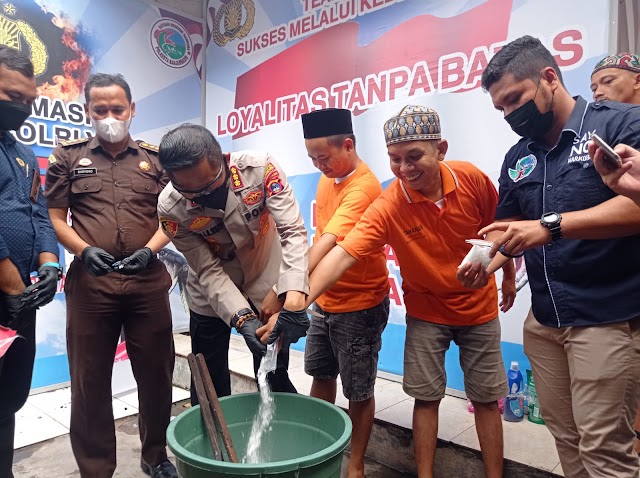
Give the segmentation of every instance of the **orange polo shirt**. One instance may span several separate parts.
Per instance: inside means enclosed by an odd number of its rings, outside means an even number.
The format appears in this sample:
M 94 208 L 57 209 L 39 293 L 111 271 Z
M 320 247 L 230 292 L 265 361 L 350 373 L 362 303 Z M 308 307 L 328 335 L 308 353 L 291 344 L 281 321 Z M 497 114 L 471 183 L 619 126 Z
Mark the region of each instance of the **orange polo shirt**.
M 352 231 L 338 244 L 354 257 L 360 260 L 387 243 L 395 250 L 400 267 L 405 304 L 408 315 L 425 321 L 447 325 L 478 325 L 498 317 L 498 301 L 496 285 L 493 275 L 485 288 L 473 290 L 465 288 L 456 278 L 457 268 L 471 247 L 465 240 L 478 237 L 477 232 L 483 227 L 493 222 L 498 196 L 495 188 L 487 176 L 469 162 L 446 161 L 440 163 L 444 195 L 442 208 L 419 193 L 406 188 L 397 178 L 368 209 Z
M 364 162 L 360 161 L 354 172 L 340 183 L 336 184 L 335 179 L 322 175 L 318 185 L 316 197 L 316 231 L 314 243 L 325 233 L 333 234 L 340 240 L 351 231 L 358 220 L 383 190 L 379 181 Z M 357 311 L 373 307 L 381 303 L 389 292 L 388 271 L 383 243 L 370 249 L 370 253 L 360 258 L 341 278 L 336 284 L 315 301 L 323 310 L 333 313 L 341 313 Z

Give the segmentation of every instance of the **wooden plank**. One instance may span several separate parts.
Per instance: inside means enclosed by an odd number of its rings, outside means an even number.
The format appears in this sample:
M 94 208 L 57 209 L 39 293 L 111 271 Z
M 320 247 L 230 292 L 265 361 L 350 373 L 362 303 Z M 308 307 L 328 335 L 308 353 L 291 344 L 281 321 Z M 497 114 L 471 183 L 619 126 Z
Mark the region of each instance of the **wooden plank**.
M 209 402 L 203 381 L 202 374 L 195 355 L 191 352 L 187 357 L 191 371 L 197 396 L 199 401 L 201 413 L 204 421 L 205 427 L 212 449 L 214 458 L 219 461 L 223 461 L 222 452 L 218 440 L 216 429 Z M 207 372 L 207 377 L 211 380 L 208 374 Z
M 200 372 L 203 378 L 204 388 L 207 395 L 208 401 L 213 410 L 213 416 L 220 431 L 230 462 L 234 463 L 238 463 L 238 459 L 231 437 L 223 412 L 218 399 L 217 393 L 214 386 L 204 358 L 202 354 L 198 354 L 196 358 L 200 367 Z

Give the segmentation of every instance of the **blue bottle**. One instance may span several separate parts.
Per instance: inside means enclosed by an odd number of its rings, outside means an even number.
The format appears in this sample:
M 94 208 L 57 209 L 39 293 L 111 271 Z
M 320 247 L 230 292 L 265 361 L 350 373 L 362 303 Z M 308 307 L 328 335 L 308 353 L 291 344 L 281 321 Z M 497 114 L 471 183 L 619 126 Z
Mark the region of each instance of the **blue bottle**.
M 519 365 L 517 361 L 512 361 L 510 369 L 507 374 L 509 390 L 509 395 L 515 395 L 523 392 L 523 377 L 519 369 Z

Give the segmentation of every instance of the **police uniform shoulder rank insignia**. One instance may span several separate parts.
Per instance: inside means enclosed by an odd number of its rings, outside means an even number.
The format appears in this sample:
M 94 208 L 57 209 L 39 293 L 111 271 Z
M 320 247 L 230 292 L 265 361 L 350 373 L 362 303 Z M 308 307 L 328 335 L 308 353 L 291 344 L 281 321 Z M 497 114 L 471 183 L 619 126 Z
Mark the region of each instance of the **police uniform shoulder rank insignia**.
M 17 157 L 16 156 L 16 160 L 20 167 L 24 168 L 25 167 L 25 163 L 21 158 Z
M 203 228 L 207 226 L 212 222 L 212 218 L 211 217 L 203 216 L 196 216 L 189 226 L 190 231 L 195 231 Z
M 139 145 L 142 148 L 146 150 L 151 151 L 155 153 L 158 153 L 159 151 L 159 147 L 155 145 L 150 144 L 145 142 L 140 142 Z
M 91 138 L 77 138 L 79 139 L 71 140 L 61 140 L 57 143 L 63 147 L 66 147 L 70 146 L 84 143 L 88 142 Z
M 141 171 L 146 172 L 150 171 L 150 163 L 146 161 L 140 161 L 138 166 Z
M 231 166 L 230 169 L 231 176 L 233 189 L 236 190 L 240 189 L 244 187 L 244 184 L 239 172 L 236 166 Z
M 166 234 L 171 237 L 175 237 L 177 233 L 178 227 L 178 223 L 166 217 L 161 216 L 160 221 L 161 227 Z
M 278 170 L 272 163 L 268 163 L 266 170 L 265 168 L 264 183 L 267 193 L 267 197 L 270 197 L 279 193 L 284 189 L 284 187 L 280 178 Z
M 53 164 L 57 162 L 57 158 L 52 154 L 50 154 L 48 158 L 48 162 L 51 164 Z
M 78 164 L 81 166 L 89 166 L 93 163 L 92 162 L 89 158 L 83 158 L 79 160 Z

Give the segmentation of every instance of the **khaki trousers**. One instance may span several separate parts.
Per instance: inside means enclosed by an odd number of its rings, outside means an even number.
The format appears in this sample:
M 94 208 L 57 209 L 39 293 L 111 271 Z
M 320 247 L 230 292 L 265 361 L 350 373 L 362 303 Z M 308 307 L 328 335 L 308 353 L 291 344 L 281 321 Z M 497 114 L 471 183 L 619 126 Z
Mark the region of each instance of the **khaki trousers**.
M 638 478 L 640 467 L 638 456 L 634 451 L 634 422 L 640 390 L 640 318 L 623 322 L 598 326 L 553 328 L 541 325 L 530 312 L 524 324 L 524 349 L 531 364 L 542 416 L 555 439 L 565 478 Z

